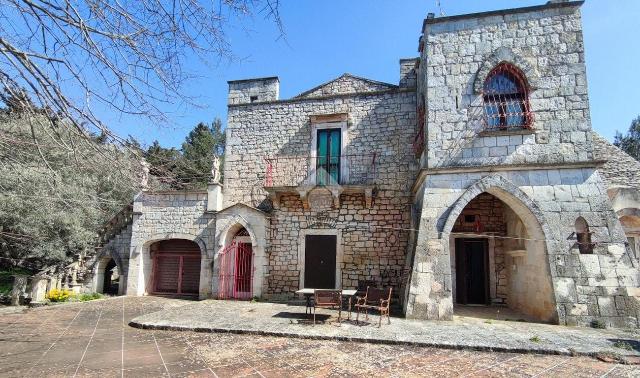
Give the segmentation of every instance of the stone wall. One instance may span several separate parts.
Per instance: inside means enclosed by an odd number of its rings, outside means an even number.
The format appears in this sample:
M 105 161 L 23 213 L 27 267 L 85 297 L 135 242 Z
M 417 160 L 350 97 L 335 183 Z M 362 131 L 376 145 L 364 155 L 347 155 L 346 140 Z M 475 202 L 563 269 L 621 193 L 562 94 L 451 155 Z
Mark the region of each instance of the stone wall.
M 485 191 L 497 197 L 514 211 L 526 227 L 526 234 L 535 241 L 526 244 L 527 255 L 532 257 L 531 263 L 525 262 L 530 274 L 538 278 L 527 300 L 537 304 L 529 309 L 541 312 L 531 315 L 552 319 L 550 311 L 555 311 L 560 323 L 588 325 L 595 318 L 615 326 L 637 326 L 637 315 L 627 291 L 640 283 L 637 263 L 625 247 L 626 237 L 606 196 L 606 190 L 596 169 L 559 169 L 472 173 L 455 173 L 427 176 L 424 185 L 424 196 L 419 238 L 416 254 L 407 314 L 414 317 L 451 318 L 451 269 L 449 261 L 450 248 L 447 236 L 467 203 Z M 594 255 L 579 255 L 575 233 L 575 220 L 581 216 L 587 220 L 595 243 Z
M 528 12 L 493 12 L 489 15 L 427 19 L 422 41 L 424 45 L 419 76 L 420 93 L 425 95 L 427 103 L 427 168 L 453 166 L 478 166 L 535 163 L 542 164 L 592 161 L 592 142 L 583 40 L 579 5 L 573 3 L 553 4 Z M 531 131 L 525 130 L 519 133 L 493 132 L 484 134 L 482 85 L 490 70 L 502 62 L 510 62 L 524 72 L 530 87 L 530 104 L 534 119 Z
M 240 104 L 275 101 L 279 99 L 279 79 L 276 77 L 270 77 L 266 78 L 261 78 L 229 81 L 229 85 L 228 104 Z
M 405 259 L 410 225 L 411 186 L 414 182 L 417 166 L 411 151 L 411 143 L 415 130 L 415 90 L 392 89 L 384 92 L 351 94 L 311 99 L 298 99 L 242 106 L 229 106 L 224 197 L 225 207 L 237 203 L 244 203 L 258 207 L 267 197 L 263 189 L 265 174 L 265 158 L 309 156 L 312 148 L 312 129 L 311 116 L 338 114 L 348 114 L 344 155 L 369 156 L 376 152 L 376 179 L 377 191 L 371 208 L 366 208 L 363 194 L 341 194 L 339 207 L 320 214 L 311 210 L 305 210 L 298 195 L 282 195 L 280 205 L 271 212 L 270 234 L 267 249 L 269 260 L 267 295 L 274 297 L 289 297 L 299 288 L 301 271 L 299 252 L 301 235 L 329 229 L 338 231 L 342 238 L 343 258 L 340 278 L 342 287 L 355 287 L 359 280 L 376 280 L 382 284 L 392 285 L 397 294 Z M 335 225 L 312 225 L 319 216 L 335 221 Z
M 155 242 L 168 239 L 187 239 L 195 242 L 200 246 L 202 254 L 200 284 L 200 297 L 205 298 L 211 296 L 212 276 L 212 263 L 215 243 L 215 213 L 207 212 L 207 191 L 203 192 L 162 192 L 156 193 L 142 192 L 137 195 L 134 201 L 132 230 L 129 267 L 127 283 L 127 295 L 145 295 L 149 290 L 151 272 L 150 245 Z

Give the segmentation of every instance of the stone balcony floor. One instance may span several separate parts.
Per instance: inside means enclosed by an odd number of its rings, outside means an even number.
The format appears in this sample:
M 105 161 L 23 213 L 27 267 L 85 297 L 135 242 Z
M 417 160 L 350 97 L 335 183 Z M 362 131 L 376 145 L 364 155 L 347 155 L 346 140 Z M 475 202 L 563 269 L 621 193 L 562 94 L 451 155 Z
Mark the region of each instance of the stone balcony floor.
M 473 317 L 474 309 L 460 309 L 461 313 L 471 316 L 456 316 L 454 321 L 433 321 L 413 320 L 392 317 L 390 325 L 383 319 L 382 326 L 378 328 L 378 315 L 370 315 L 368 321 L 355 322 L 355 313 L 351 313 L 351 320 L 345 320 L 338 326 L 336 310 L 318 309 L 320 322 L 314 325 L 310 316 L 306 315 L 304 306 L 275 303 L 236 301 L 208 300 L 188 304 L 183 307 L 170 308 L 134 318 L 130 324 L 135 327 L 172 330 L 196 330 L 202 332 L 226 332 L 272 336 L 282 336 L 302 338 L 367 342 L 374 343 L 440 347 L 441 348 L 571 355 L 592 355 L 603 353 L 640 356 L 640 334 L 639 330 L 595 329 L 524 322 L 519 317 L 512 320 L 486 320 L 488 312 L 480 309 L 479 317 Z M 348 315 L 343 311 L 343 320 Z M 495 319 L 506 319 L 501 315 Z

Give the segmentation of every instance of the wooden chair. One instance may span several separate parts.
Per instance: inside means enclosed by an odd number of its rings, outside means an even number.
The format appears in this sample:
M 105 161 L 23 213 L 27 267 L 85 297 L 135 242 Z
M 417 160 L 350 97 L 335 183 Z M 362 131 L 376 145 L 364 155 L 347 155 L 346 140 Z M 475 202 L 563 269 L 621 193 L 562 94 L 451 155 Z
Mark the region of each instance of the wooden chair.
M 342 322 L 341 321 L 342 297 L 341 290 L 323 289 L 315 289 L 314 292 L 313 315 L 313 320 L 314 326 L 316 323 L 316 308 L 329 308 L 334 309 L 337 307 L 339 312 L 338 317 L 338 323 Z
M 390 304 L 392 291 L 392 287 L 380 289 L 380 288 L 367 287 L 366 294 L 364 297 L 357 297 L 357 301 L 355 306 L 357 311 L 356 322 L 357 324 L 359 321 L 359 315 L 361 311 L 365 312 L 366 319 L 368 320 L 368 310 L 372 309 L 379 311 L 379 328 L 381 325 L 382 317 L 386 315 L 387 316 L 388 324 L 390 324 Z

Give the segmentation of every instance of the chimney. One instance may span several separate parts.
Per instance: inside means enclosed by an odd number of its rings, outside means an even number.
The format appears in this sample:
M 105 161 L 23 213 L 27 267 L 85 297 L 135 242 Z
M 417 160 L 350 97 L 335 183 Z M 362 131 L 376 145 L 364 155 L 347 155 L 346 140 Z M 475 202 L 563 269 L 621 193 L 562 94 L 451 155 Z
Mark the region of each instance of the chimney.
M 228 101 L 228 105 L 232 105 L 256 103 L 275 101 L 279 99 L 279 77 L 264 77 L 266 78 L 261 78 L 238 80 L 228 81 L 229 86 Z
M 435 17 L 435 13 L 429 12 L 427 15 L 427 19 L 434 19 Z
M 415 88 L 417 85 L 417 80 L 416 65 L 419 59 L 420 58 L 409 58 L 407 59 L 400 59 L 400 77 L 399 86 L 407 88 Z

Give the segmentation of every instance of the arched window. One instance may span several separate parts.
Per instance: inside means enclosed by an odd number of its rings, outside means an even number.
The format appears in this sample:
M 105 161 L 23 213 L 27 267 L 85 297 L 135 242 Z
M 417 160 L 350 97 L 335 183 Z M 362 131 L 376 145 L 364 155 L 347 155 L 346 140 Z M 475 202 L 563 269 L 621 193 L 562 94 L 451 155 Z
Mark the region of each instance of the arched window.
M 575 223 L 577 242 L 580 254 L 592 254 L 594 245 L 591 240 L 591 233 L 588 225 L 586 221 L 583 217 L 578 217 Z
M 497 129 L 530 128 L 532 121 L 532 115 L 530 111 L 528 97 L 528 88 L 525 76 L 518 68 L 508 63 L 502 62 L 490 72 L 485 81 L 483 89 L 484 108 L 486 125 L 487 129 Z

